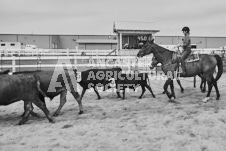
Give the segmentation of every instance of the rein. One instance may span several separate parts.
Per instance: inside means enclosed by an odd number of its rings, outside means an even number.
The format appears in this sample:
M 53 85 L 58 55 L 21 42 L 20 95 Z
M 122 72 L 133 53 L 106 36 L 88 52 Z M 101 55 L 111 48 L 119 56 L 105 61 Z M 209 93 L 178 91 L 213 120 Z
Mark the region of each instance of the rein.
M 163 62 L 164 59 L 161 57 L 161 54 L 160 56 L 158 50 L 157 52 L 155 48 L 153 52 L 154 56 L 154 58 L 155 56 L 157 60 L 160 60 L 158 62 L 162 63 L 162 66 L 163 67 L 168 66 L 173 64 L 171 63 L 164 64 L 161 62 Z

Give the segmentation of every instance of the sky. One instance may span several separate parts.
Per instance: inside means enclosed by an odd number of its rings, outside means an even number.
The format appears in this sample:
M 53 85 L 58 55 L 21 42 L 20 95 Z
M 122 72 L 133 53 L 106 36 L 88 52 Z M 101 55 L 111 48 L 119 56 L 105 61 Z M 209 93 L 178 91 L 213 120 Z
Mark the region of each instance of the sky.
M 158 36 L 184 36 L 181 31 L 182 27 L 187 26 L 191 28 L 191 36 L 203 36 L 226 37 L 226 0 L 0 0 L 0 34 L 52 34 L 75 35 L 79 34 L 84 35 L 103 35 L 113 34 L 113 25 L 114 21 L 152 22 L 154 27 L 161 31 L 155 35 Z

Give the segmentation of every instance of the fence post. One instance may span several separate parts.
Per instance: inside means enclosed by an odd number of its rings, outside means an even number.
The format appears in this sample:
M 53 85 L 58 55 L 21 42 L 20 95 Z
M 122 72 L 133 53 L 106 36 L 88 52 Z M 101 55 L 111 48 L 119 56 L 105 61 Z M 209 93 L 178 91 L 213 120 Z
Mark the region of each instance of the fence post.
M 74 59 L 74 69 L 77 69 L 77 59 L 75 54 Z
M 14 56 L 12 56 L 12 72 L 16 72 L 16 57 Z
M 70 56 L 69 49 L 67 49 L 67 56 Z

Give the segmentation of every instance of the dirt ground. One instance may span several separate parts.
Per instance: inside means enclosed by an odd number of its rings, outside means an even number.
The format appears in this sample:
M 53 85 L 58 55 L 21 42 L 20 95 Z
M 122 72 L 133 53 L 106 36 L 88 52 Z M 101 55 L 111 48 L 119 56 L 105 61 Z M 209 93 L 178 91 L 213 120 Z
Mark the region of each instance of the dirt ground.
M 226 94 L 225 90 L 226 82 L 226 74 L 224 74 L 218 82 L 221 97 L 219 101 L 216 100 L 215 88 L 212 91 L 210 100 L 207 104 L 202 102 L 206 94 L 202 93 L 199 88 L 200 79 L 197 79 L 197 87 L 193 88 L 192 78 L 180 80 L 186 92 L 181 93 L 178 84 L 174 82 L 175 86 L 176 98 L 177 104 L 169 103 L 166 95 L 162 94 L 164 81 L 155 79 L 151 79 L 151 87 L 156 96 L 154 99 L 147 89 L 142 99 L 138 99 L 142 88 L 138 88 L 137 92 L 130 91 L 126 93 L 126 100 L 117 99 L 116 94 L 111 91 L 106 92 L 99 92 L 103 99 L 97 100 L 96 94 L 91 90 L 85 94 L 83 100 L 84 114 L 79 115 L 78 105 L 69 92 L 67 98 L 67 102 L 63 108 L 61 114 L 55 118 L 54 124 L 48 122 L 43 113 L 36 106 L 34 111 L 39 114 L 42 118 L 30 117 L 28 122 L 24 125 L 20 126 L 14 126 L 19 122 L 23 109 L 23 102 L 21 101 L 8 106 L 0 106 L 0 151 L 20 150 L 61 151 L 65 150 L 74 151 L 84 151 L 88 150 L 95 151 L 160 151 L 226 151 Z M 48 108 L 53 115 L 59 104 L 59 97 L 55 97 L 52 101 L 46 100 Z

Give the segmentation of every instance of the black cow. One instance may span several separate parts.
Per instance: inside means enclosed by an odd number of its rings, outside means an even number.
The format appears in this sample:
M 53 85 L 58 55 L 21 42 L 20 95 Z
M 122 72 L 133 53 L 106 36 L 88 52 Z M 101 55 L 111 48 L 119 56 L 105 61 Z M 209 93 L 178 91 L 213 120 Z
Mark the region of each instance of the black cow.
M 141 99 L 143 95 L 146 90 L 145 87 L 149 90 L 154 98 L 155 98 L 155 96 L 152 91 L 151 87 L 147 84 L 147 80 L 149 80 L 148 75 L 147 73 L 140 73 L 136 72 L 132 74 L 119 74 L 119 75 L 116 80 L 115 78 L 117 92 L 118 98 L 121 98 L 120 94 L 120 90 L 123 90 L 123 99 L 125 99 L 125 88 L 127 88 L 135 90 L 136 87 L 141 86 L 142 88 L 142 92 L 139 98 L 140 99 Z
M 79 94 L 74 88 L 72 82 L 73 82 L 70 76 L 76 76 L 74 71 L 72 71 L 73 75 L 70 75 L 68 70 L 59 71 L 56 76 L 56 78 L 55 80 L 53 79 L 53 81 L 58 83 L 59 84 L 55 87 L 55 91 L 53 92 L 49 92 L 48 90 L 50 85 L 51 79 L 54 78 L 54 72 L 55 71 L 46 71 L 39 70 L 35 71 L 31 71 L 15 72 L 12 74 L 31 74 L 31 73 L 39 77 L 40 81 L 40 85 L 41 89 L 46 95 L 46 97 L 50 98 L 52 101 L 52 99 L 60 94 L 60 104 L 58 108 L 53 115 L 54 116 L 58 116 L 60 112 L 60 111 L 66 102 L 66 98 L 67 92 L 68 91 L 67 87 L 68 85 L 71 93 L 77 101 L 79 106 L 79 114 L 82 114 L 83 112 L 83 108 L 80 95 Z M 44 97 L 42 94 L 39 94 L 39 97 L 42 102 L 45 102 Z M 66 75 L 66 78 L 68 83 L 65 83 L 63 75 Z M 35 113 L 32 114 L 35 115 Z
M 0 71 L 0 74 L 7 74 L 11 71 L 9 70 L 3 70 L 5 71 Z
M 42 93 L 42 95 L 46 95 L 42 91 L 40 87 L 40 82 L 38 77 L 32 74 L 24 74 L 14 75 L 0 74 L 0 105 L 8 105 L 18 101 L 23 100 L 24 102 L 25 113 L 22 119 L 18 124 L 18 125 L 22 125 L 23 124 L 27 121 L 29 116 L 33 109 L 32 103 L 33 103 L 41 109 L 45 114 L 49 121 L 49 122 L 53 122 L 53 120 L 49 113 L 48 109 L 47 109 L 45 104 L 39 99 L 39 93 Z
M 81 97 L 82 98 L 86 91 L 88 89 L 92 87 L 97 95 L 99 100 L 101 98 L 96 88 L 98 86 L 104 86 L 104 90 L 109 88 L 110 83 L 109 79 L 114 78 L 112 77 L 118 76 L 116 75 L 122 71 L 122 69 L 120 68 L 111 68 L 107 69 L 91 69 L 81 72 L 81 81 L 79 83 L 82 88 L 83 88 L 82 92 Z

